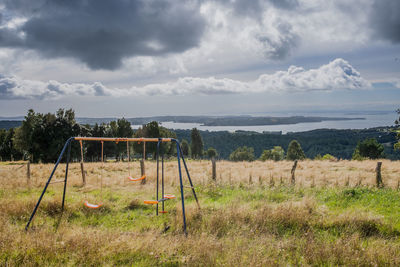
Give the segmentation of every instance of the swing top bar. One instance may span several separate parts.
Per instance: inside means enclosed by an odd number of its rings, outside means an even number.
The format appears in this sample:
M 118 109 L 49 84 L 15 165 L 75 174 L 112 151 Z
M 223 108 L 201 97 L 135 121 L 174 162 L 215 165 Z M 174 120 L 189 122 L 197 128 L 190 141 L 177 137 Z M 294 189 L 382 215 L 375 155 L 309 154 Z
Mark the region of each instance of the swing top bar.
M 165 142 L 170 142 L 174 140 L 171 138 L 116 138 L 96 137 L 74 137 L 74 140 L 81 141 L 103 141 L 122 142 L 160 142 L 158 141 Z

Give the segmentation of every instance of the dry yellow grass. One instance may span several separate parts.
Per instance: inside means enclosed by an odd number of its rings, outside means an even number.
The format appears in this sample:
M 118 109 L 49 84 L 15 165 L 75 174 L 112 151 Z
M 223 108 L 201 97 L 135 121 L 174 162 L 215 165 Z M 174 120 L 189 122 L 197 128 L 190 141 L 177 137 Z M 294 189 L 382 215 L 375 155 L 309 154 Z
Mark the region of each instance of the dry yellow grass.
M 359 266 L 400 265 L 400 208 L 395 208 L 400 197 L 397 187 L 399 176 L 400 163 L 383 160 L 382 177 L 387 189 L 367 189 L 375 187 L 375 173 L 376 161 L 306 161 L 298 162 L 295 188 L 289 186 L 292 162 L 217 162 L 217 182 L 211 181 L 211 163 L 207 161 L 189 161 L 188 166 L 199 195 L 202 210 L 198 211 L 188 188 L 185 192 L 187 199 L 187 217 L 189 236 L 185 237 L 181 231 L 182 224 L 179 198 L 167 206 L 168 214 L 156 217 L 152 208 L 143 205 L 141 200 L 153 197 L 155 190 L 156 164 L 150 161 L 146 162 L 147 185 L 128 181 L 127 175 L 140 176 L 139 162 L 125 163 L 104 163 L 104 170 L 101 163 L 84 163 L 87 174 L 87 185 L 83 188 L 79 162 L 70 165 L 67 193 L 66 211 L 62 214 L 60 208 L 62 183 L 50 186 L 30 231 L 23 231 L 26 222 L 52 169 L 54 164 L 31 164 L 31 182 L 26 181 L 26 165 L 0 165 L 0 265 L 19 266 L 64 265 L 94 266 L 103 265 L 152 266 L 157 265 L 180 266 L 215 266 L 244 265 L 263 266 L 301 265 L 354 265 Z M 178 173 L 176 161 L 168 161 L 166 165 L 166 192 L 178 195 Z M 85 209 L 81 202 L 88 196 L 98 200 L 101 180 L 103 184 L 103 197 L 105 208 L 93 211 Z M 65 164 L 61 164 L 53 179 L 64 179 Z M 370 198 L 376 200 L 372 206 L 363 208 Z M 165 233 L 161 233 L 165 225 L 172 227 Z
M 296 185 L 302 187 L 325 186 L 375 186 L 375 173 L 376 161 L 371 160 L 361 161 L 353 161 L 343 160 L 334 162 L 330 161 L 320 161 L 306 160 L 299 162 L 296 171 Z M 272 182 L 276 184 L 282 183 L 286 184 L 290 182 L 292 162 L 288 161 L 266 161 L 242 162 L 238 163 L 226 161 L 217 161 L 217 182 L 221 184 L 252 183 L 268 184 Z M 101 180 L 105 187 L 125 187 L 130 182 L 126 179 L 129 174 L 133 176 L 140 176 L 140 167 L 139 162 L 114 162 L 105 164 L 97 163 L 84 163 L 87 176 L 87 184 L 91 187 L 99 187 Z M 11 187 L 23 187 L 27 185 L 25 165 L 0 165 L 0 186 L 4 188 Z M 195 184 L 208 184 L 211 178 L 211 161 L 205 160 L 201 161 L 189 161 L 188 164 L 191 176 Z M 383 161 L 382 170 L 382 175 L 385 186 L 392 188 L 397 188 L 400 181 L 400 161 L 379 160 Z M 31 186 L 38 187 L 43 187 L 54 165 L 50 164 L 31 164 Z M 176 161 L 168 161 L 165 165 L 165 172 L 167 185 L 176 186 L 178 182 L 178 171 Z M 68 181 L 69 185 L 76 186 L 82 184 L 81 172 L 79 163 L 72 163 L 69 170 Z M 156 163 L 149 160 L 146 164 L 147 181 L 151 184 L 156 180 Z M 54 179 L 58 180 L 63 178 L 65 174 L 65 165 L 61 164 L 57 170 Z

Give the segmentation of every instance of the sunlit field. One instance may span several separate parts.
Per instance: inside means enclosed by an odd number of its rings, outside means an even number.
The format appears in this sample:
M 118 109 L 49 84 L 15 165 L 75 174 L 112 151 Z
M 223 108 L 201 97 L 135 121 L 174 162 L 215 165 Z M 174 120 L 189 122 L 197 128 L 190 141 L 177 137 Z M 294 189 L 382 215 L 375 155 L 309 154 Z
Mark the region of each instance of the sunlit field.
M 167 213 L 156 216 L 154 206 L 143 204 L 143 200 L 155 199 L 156 183 L 156 163 L 151 161 L 146 162 L 147 184 L 129 181 L 127 176 L 140 177 L 140 162 L 85 163 L 87 184 L 83 186 L 80 166 L 78 162 L 70 165 L 67 190 L 65 212 L 61 212 L 63 183 L 51 184 L 28 231 L 23 230 L 53 167 L 53 164 L 31 164 L 31 177 L 27 182 L 26 165 L 22 162 L 0 164 L 0 265 L 40 266 L 45 265 L 122 265 L 145 266 L 164 265 L 171 266 L 252 265 L 256 266 L 291 265 L 400 265 L 400 201 L 399 180 L 400 162 L 382 161 L 382 176 L 385 187 L 381 189 L 376 188 L 375 175 L 376 161 L 299 161 L 295 174 L 296 182 L 294 186 L 290 183 L 293 162 L 235 162 L 217 161 L 217 180 L 211 180 L 211 161 L 188 161 L 188 166 L 201 206 L 199 210 L 189 188 L 185 188 L 185 202 L 187 211 L 188 237 L 182 233 L 182 222 L 177 161 L 168 161 L 165 165 L 165 193 L 175 194 L 176 199 L 165 202 Z M 100 209 L 88 209 L 82 204 L 86 199 L 93 203 L 105 203 Z M 65 174 L 65 164 L 60 164 L 53 179 L 58 180 L 63 179 Z

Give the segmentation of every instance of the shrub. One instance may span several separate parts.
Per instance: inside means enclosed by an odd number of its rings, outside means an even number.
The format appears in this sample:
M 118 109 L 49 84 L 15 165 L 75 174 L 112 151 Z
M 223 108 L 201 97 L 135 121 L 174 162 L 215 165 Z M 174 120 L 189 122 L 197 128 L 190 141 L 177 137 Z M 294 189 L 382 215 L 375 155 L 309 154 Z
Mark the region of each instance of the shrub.
M 238 148 L 230 154 L 229 159 L 232 161 L 254 161 L 255 158 L 254 153 L 254 149 L 251 147 L 244 146 Z
M 335 161 L 337 160 L 337 158 L 330 154 L 326 154 L 320 159 L 324 160 Z
M 264 161 L 267 160 L 272 160 L 276 161 L 283 160 L 285 156 L 285 152 L 283 148 L 279 146 L 274 146 L 274 148 L 269 150 L 264 150 L 261 156 L 260 155 L 260 160 Z
M 287 152 L 287 159 L 290 160 L 300 160 L 305 159 L 305 155 L 304 152 L 301 147 L 300 143 L 296 140 L 292 140 L 289 144 Z
M 375 138 L 370 138 L 372 139 L 366 139 L 362 142 L 358 143 L 356 148 L 353 154 L 353 159 L 357 159 L 359 156 L 365 158 L 374 159 L 383 158 L 384 156 L 384 149 L 383 145 L 378 143 Z

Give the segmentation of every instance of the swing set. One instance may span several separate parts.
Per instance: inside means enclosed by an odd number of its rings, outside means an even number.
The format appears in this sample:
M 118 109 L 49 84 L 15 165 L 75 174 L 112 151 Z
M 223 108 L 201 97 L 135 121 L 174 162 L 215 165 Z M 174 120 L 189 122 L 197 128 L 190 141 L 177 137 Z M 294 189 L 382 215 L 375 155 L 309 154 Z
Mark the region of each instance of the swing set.
M 156 192 L 154 200 L 144 200 L 145 204 L 155 205 L 156 215 L 160 213 L 168 213 L 165 210 L 164 202 L 175 198 L 175 195 L 164 193 L 164 152 L 161 153 L 161 197 L 159 193 L 160 181 L 160 167 L 159 169 L 160 157 L 161 143 L 166 142 L 175 142 L 177 149 L 177 158 L 180 187 L 180 193 L 182 209 L 183 231 L 187 236 L 184 192 L 184 187 L 190 187 L 196 202 L 199 209 L 200 209 L 199 202 L 184 157 L 179 141 L 173 138 L 115 138 L 93 137 L 71 137 L 66 142 L 50 175 L 27 223 L 25 227 L 27 231 L 35 215 L 43 197 L 49 185 L 56 182 L 63 182 L 64 186 L 61 206 L 61 210 L 64 211 L 65 198 L 68 175 L 68 170 L 70 159 L 71 145 L 73 141 L 79 141 L 81 150 L 81 160 L 84 161 L 83 152 L 83 141 L 101 141 L 101 156 L 102 172 L 104 168 L 104 142 L 127 142 L 128 165 L 130 161 L 129 148 L 129 142 L 144 142 L 144 148 L 146 142 L 157 142 L 156 157 L 157 166 L 156 185 Z M 65 179 L 51 182 L 54 174 L 66 151 L 66 158 Z M 104 205 L 102 201 L 96 204 L 90 203 L 87 199 L 84 202 L 85 207 L 92 209 L 97 209 Z M 181 159 L 186 172 L 186 173 L 190 186 L 184 186 L 181 165 Z M 128 180 L 134 182 L 143 180 L 147 177 L 145 174 L 137 178 L 132 177 L 129 170 Z M 100 194 L 102 194 L 103 181 L 101 176 L 101 188 Z M 162 210 L 159 212 L 159 204 L 162 204 Z

